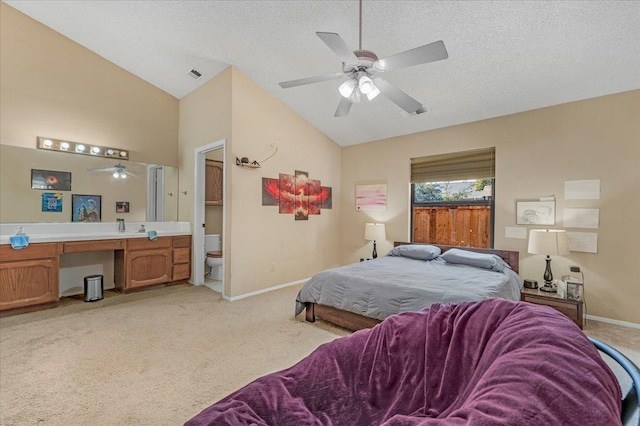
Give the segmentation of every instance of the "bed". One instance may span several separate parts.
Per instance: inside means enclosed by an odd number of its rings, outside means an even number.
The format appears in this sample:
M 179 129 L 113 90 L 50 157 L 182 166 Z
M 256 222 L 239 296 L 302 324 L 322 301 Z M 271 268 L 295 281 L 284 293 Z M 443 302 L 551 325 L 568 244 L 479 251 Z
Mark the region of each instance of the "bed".
M 351 330 L 357 330 L 374 326 L 389 316 L 398 313 L 425 308 L 434 303 L 452 303 L 466 301 L 477 301 L 498 297 L 516 301 L 520 299 L 521 280 L 518 274 L 519 252 L 513 251 L 395 242 L 391 254 L 372 260 L 323 271 L 310 279 L 300 291 L 296 299 L 296 316 L 306 309 L 306 321 L 313 322 L 318 318 Z M 452 264 L 442 259 L 450 254 L 460 254 L 462 250 L 470 256 L 487 257 L 489 263 L 483 263 L 481 268 L 458 263 Z M 396 251 L 402 251 L 409 254 L 392 255 Z M 422 250 L 428 250 L 427 254 L 422 255 Z
M 321 346 L 293 367 L 259 378 L 207 408 L 187 422 L 187 426 L 214 425 L 450 425 L 621 425 L 622 406 L 628 402 L 638 407 L 637 393 L 623 400 L 617 380 L 592 343 L 572 321 L 552 308 L 500 299 L 491 300 L 450 304 L 435 304 L 424 310 L 393 315 L 374 328 L 359 331 Z M 638 377 L 638 369 L 631 363 L 630 369 Z M 640 385 L 640 379 L 634 379 L 636 387 Z

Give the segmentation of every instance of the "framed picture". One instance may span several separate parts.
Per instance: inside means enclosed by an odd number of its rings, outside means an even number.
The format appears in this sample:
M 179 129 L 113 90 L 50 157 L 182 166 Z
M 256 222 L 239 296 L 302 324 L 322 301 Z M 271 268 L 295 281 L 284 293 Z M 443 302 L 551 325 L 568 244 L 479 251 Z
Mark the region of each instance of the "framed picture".
M 582 283 L 579 283 L 567 281 L 567 299 L 572 300 L 579 301 L 583 301 L 583 295 L 584 287 Z
M 374 184 L 370 185 L 356 185 L 355 193 L 356 205 L 356 210 L 386 210 L 387 206 L 387 184 Z
M 520 201 L 516 203 L 516 224 L 521 225 L 555 225 L 555 201 Z
M 58 213 L 62 212 L 63 202 L 63 193 L 54 193 L 46 192 L 41 194 L 42 201 L 41 206 L 42 204 L 42 212 L 58 212 Z
M 31 169 L 31 188 L 34 189 L 48 190 L 69 191 L 71 190 L 71 172 L 51 171 L 47 170 Z
M 101 195 L 86 195 L 72 194 L 72 222 L 101 222 Z
M 116 213 L 129 213 L 129 202 L 125 201 L 117 201 L 116 204 Z

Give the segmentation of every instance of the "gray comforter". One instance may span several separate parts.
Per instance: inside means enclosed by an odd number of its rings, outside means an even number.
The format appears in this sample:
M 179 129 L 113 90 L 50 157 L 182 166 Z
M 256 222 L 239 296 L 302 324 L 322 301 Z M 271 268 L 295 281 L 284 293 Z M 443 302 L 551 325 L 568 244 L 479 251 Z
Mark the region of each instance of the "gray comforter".
M 300 291 L 296 299 L 296 316 L 303 311 L 306 303 L 315 303 L 382 320 L 391 315 L 402 312 L 419 310 L 435 303 L 444 303 L 482 300 L 497 297 L 516 301 L 520 299 L 521 278 L 507 266 L 504 272 L 498 272 L 466 265 L 447 263 L 439 257 L 429 261 L 417 260 L 404 257 L 385 256 L 380 258 L 327 270 L 320 273 L 311 278 Z

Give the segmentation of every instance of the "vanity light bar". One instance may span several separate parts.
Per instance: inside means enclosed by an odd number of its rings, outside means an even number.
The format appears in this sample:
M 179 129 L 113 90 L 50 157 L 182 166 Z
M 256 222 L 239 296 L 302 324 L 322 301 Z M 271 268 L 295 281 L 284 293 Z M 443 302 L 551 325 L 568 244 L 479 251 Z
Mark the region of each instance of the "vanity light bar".
M 123 160 L 129 160 L 129 152 L 120 148 L 106 147 L 90 144 L 86 144 L 43 137 L 37 137 L 37 148 L 45 150 L 55 151 L 86 155 L 98 157 L 115 158 Z

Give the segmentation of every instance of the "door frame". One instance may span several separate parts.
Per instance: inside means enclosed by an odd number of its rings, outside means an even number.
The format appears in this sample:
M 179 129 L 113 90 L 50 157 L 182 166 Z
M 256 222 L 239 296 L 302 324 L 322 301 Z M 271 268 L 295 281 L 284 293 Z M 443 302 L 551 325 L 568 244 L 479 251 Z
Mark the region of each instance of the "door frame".
M 223 166 L 223 222 L 222 227 L 223 231 L 222 240 L 229 237 L 223 232 L 226 228 L 226 186 L 227 154 L 226 139 L 222 139 L 215 142 L 199 147 L 195 149 L 194 170 L 193 242 L 193 247 L 192 277 L 191 283 L 195 285 L 199 286 L 204 284 L 204 267 L 205 255 L 204 240 L 205 230 L 204 226 L 205 220 L 205 173 L 206 169 L 205 160 L 205 154 L 210 151 L 222 148 L 224 161 Z M 223 241 L 221 248 L 223 254 L 222 275 L 223 296 L 224 296 L 226 255 Z

